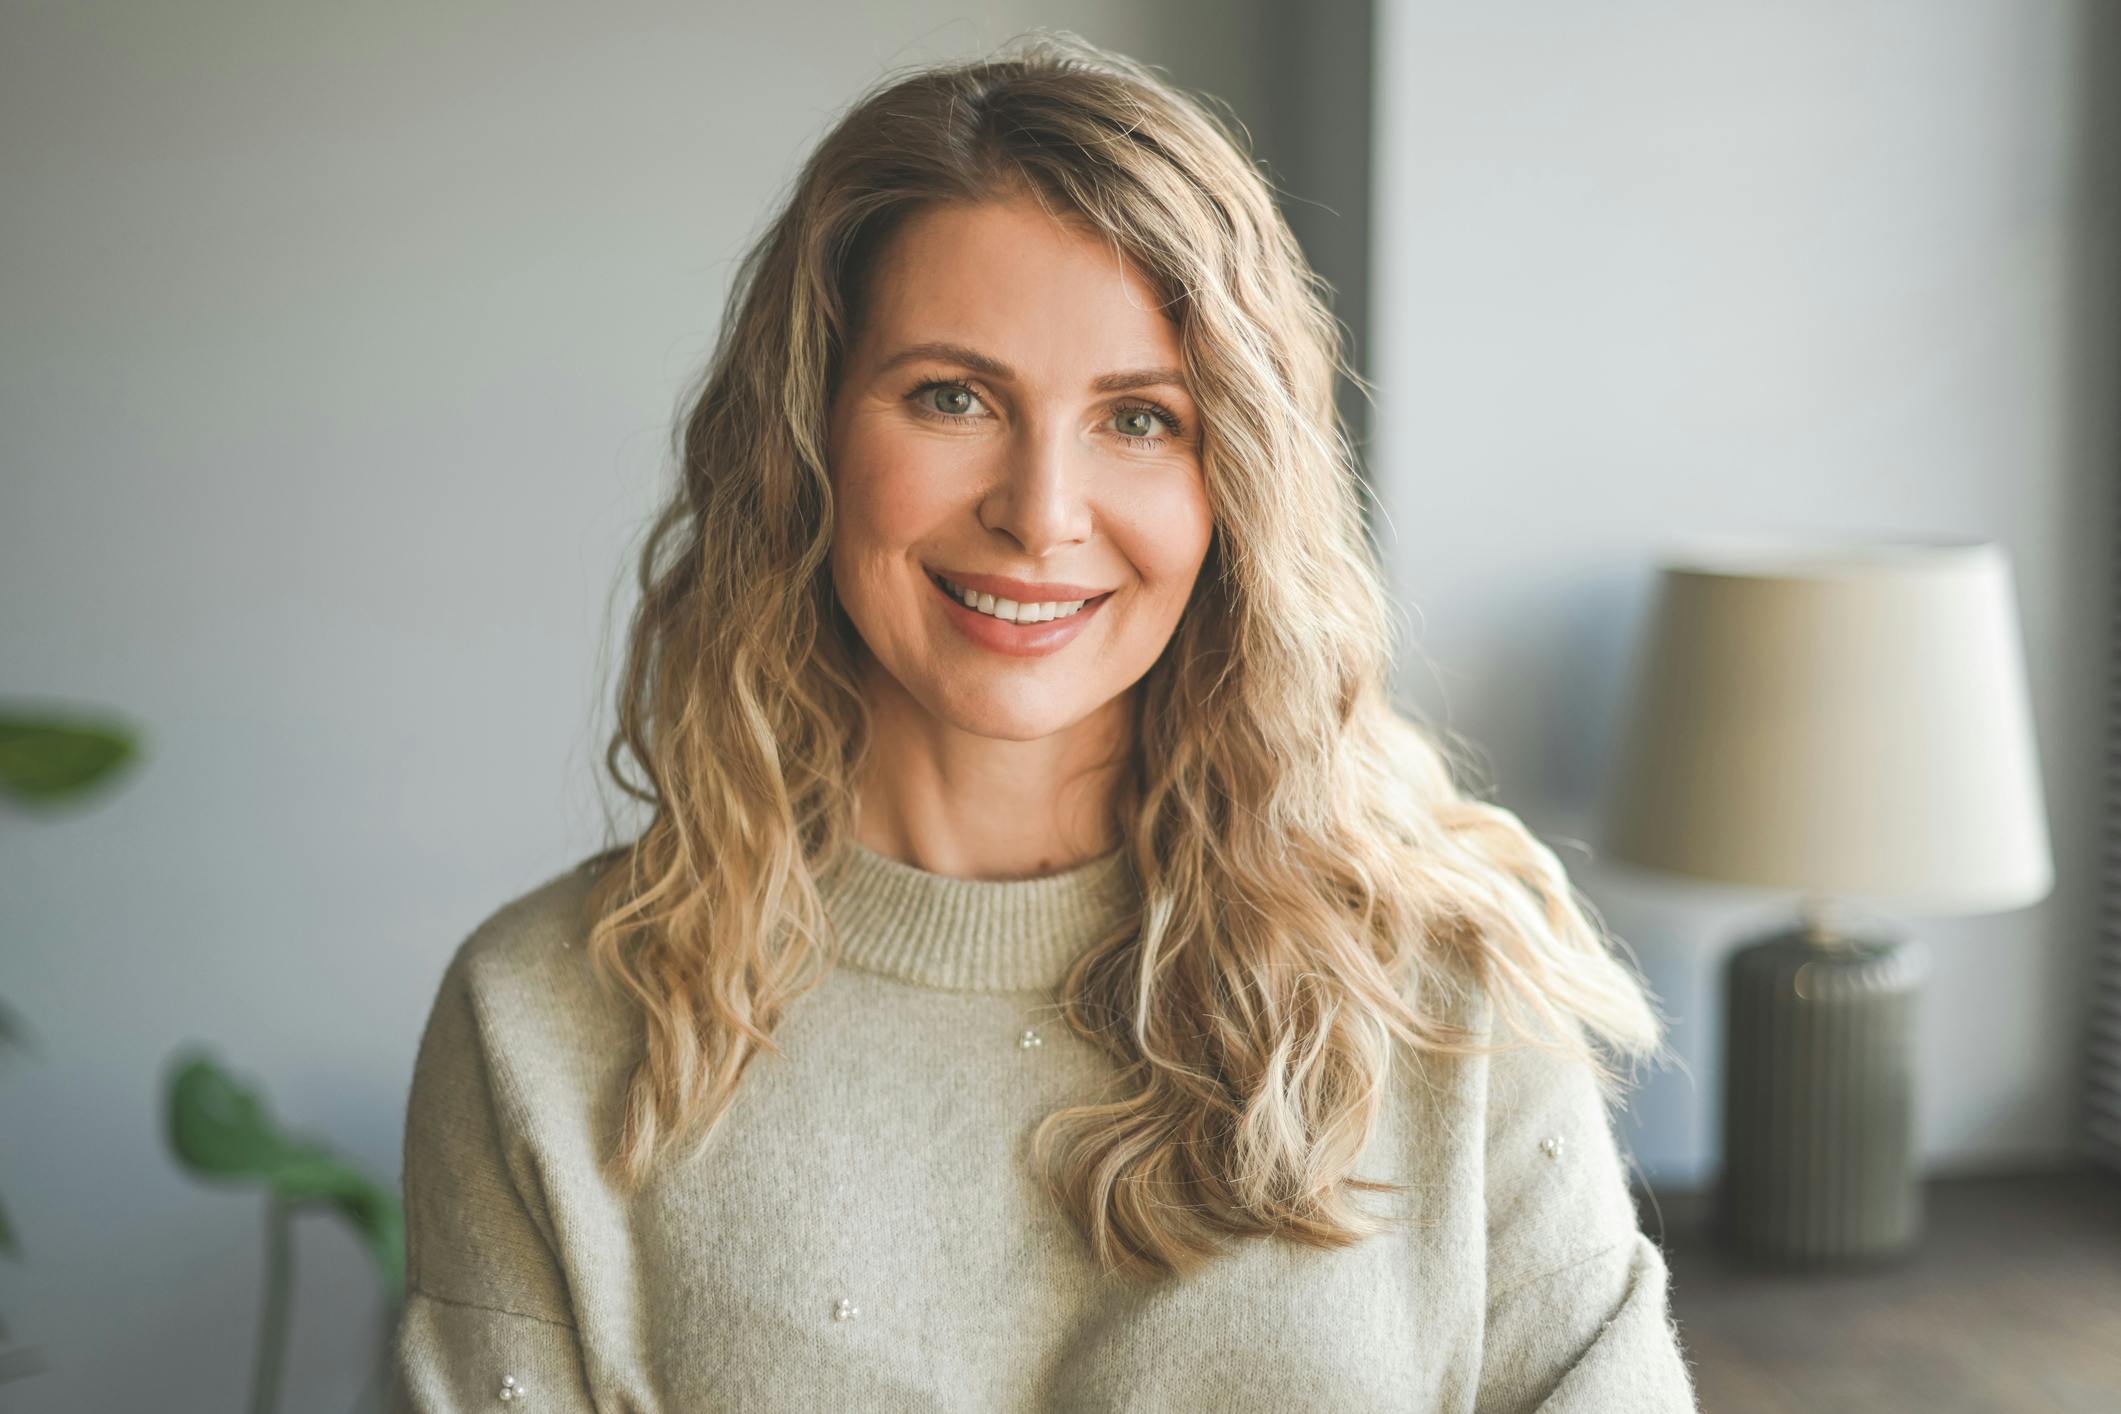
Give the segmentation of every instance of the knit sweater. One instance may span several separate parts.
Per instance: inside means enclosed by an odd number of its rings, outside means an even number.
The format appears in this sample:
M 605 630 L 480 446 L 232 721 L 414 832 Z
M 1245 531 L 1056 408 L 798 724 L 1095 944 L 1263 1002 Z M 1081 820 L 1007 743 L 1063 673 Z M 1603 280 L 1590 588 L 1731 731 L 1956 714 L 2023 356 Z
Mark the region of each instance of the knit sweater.
M 1698 1408 L 1669 1305 L 1662 1251 L 1639 1230 L 1608 1109 L 1587 1068 L 1526 1044 L 1489 1058 L 1398 1055 L 1381 1121 L 1355 1172 L 1408 1187 L 1359 1199 L 1405 1219 L 1394 1230 L 1330 1252 L 1271 1236 L 1242 1239 L 1197 1271 L 1144 1284 L 1106 1275 L 1028 1167 L 1028 1131 L 1050 1111 L 1093 1094 L 1113 1063 L 1059 1021 L 1057 986 L 1071 960 L 1138 903 L 1120 852 L 1044 878 L 986 882 L 934 875 L 856 845 L 820 881 L 842 950 L 827 979 L 790 1006 L 707 1149 L 626 1195 L 599 1173 L 642 1042 L 629 1006 L 597 983 L 585 946 L 587 873 L 570 869 L 499 908 L 460 944 L 446 965 L 415 1061 L 404 1136 L 409 1288 L 394 1340 L 393 1410 L 664 1411 L 1409 1411 L 1661 1414 Z

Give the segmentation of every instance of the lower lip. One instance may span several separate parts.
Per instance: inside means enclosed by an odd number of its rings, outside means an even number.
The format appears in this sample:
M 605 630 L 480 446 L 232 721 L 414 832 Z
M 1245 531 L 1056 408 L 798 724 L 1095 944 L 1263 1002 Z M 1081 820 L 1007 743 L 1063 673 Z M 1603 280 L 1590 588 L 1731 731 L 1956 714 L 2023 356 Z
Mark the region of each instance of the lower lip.
M 1065 618 L 1030 624 L 1018 624 L 976 611 L 954 597 L 930 575 L 929 580 L 954 624 L 972 641 L 982 647 L 1013 656 L 1041 656 L 1055 652 L 1073 639 L 1111 596 L 1107 594 L 1085 603 L 1082 608 Z

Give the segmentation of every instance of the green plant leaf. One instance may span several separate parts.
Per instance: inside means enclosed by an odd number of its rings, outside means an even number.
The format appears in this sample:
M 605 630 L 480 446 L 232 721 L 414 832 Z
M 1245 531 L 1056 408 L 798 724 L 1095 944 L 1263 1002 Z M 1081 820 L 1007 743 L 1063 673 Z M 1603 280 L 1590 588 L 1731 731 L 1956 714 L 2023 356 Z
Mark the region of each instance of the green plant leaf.
M 258 1182 L 291 1206 L 322 1205 L 336 1210 L 353 1225 L 376 1261 L 391 1300 L 399 1300 L 404 1278 L 404 1217 L 397 1194 L 324 1145 L 283 1133 L 256 1092 L 236 1082 L 209 1055 L 197 1053 L 173 1059 L 166 1086 L 168 1137 L 178 1160 L 196 1176 L 220 1182 Z
M 47 713 L 0 712 L 0 791 L 25 803 L 44 804 L 79 795 L 106 780 L 138 754 L 137 735 L 119 723 Z

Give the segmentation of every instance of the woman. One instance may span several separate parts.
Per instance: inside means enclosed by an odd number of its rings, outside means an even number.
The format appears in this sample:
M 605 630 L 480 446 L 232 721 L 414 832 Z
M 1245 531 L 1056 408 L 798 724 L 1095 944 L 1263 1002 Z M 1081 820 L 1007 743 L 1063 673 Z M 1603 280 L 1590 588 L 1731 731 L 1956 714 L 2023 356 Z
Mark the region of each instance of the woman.
M 1606 1105 L 1620 1078 L 1604 1055 L 1659 1056 L 1661 1022 L 1546 850 L 1508 812 L 1461 795 L 1436 744 L 1388 705 L 1391 615 L 1368 550 L 1332 388 L 1343 365 L 1336 327 L 1268 190 L 1227 129 L 1144 68 L 1066 37 L 1038 36 L 985 62 L 913 72 L 870 93 L 825 138 L 740 273 L 705 384 L 682 430 L 680 486 L 647 543 L 610 771 L 653 811 L 643 834 L 501 907 L 450 961 L 419 1052 L 407 1123 L 409 1298 L 398 1336 L 397 1408 L 575 1410 L 1693 1410 L 1659 1250 L 1638 1230 Z

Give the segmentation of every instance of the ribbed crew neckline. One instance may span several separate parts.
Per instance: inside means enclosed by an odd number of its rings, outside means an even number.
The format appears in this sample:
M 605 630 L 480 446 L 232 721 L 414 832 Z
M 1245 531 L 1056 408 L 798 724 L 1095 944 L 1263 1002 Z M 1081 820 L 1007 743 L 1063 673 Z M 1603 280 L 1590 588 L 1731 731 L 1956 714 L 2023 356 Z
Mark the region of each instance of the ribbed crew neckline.
M 1074 959 L 1123 919 L 1137 902 L 1134 880 L 1122 848 L 1051 875 L 1005 880 L 966 879 L 930 872 L 891 858 L 848 839 L 841 856 L 819 880 L 820 891 L 838 932 L 842 962 L 921 986 L 974 991 L 1042 990 L 1057 987 Z

